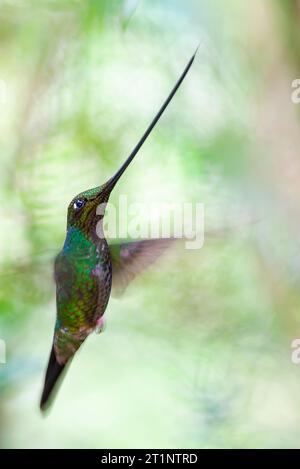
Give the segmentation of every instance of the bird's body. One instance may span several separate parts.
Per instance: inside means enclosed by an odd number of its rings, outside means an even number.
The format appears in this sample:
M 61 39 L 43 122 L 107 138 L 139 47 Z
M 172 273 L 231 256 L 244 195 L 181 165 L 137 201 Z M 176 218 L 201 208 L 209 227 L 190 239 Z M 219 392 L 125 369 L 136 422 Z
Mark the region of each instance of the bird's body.
M 72 200 L 68 208 L 66 239 L 64 245 L 55 262 L 55 271 L 57 315 L 52 347 L 45 378 L 44 387 L 41 400 L 41 409 L 44 409 L 59 377 L 66 366 L 90 333 L 103 327 L 103 316 L 109 300 L 112 285 L 119 291 L 124 289 L 137 274 L 157 258 L 170 243 L 169 239 L 154 239 L 129 242 L 119 242 L 108 245 L 103 233 L 103 218 L 105 210 L 111 191 L 146 139 L 168 105 L 186 75 L 194 60 L 194 54 L 175 86 L 143 136 L 125 162 L 113 177 L 105 184 L 81 193 Z
M 63 249 L 57 257 L 55 264 L 55 277 L 57 289 L 57 318 L 55 330 L 54 345 L 56 356 L 60 364 L 65 364 L 84 340 L 97 326 L 105 311 L 110 295 L 112 279 L 112 268 L 108 245 L 105 239 L 99 239 L 95 241 L 89 239 L 78 228 L 69 228 Z

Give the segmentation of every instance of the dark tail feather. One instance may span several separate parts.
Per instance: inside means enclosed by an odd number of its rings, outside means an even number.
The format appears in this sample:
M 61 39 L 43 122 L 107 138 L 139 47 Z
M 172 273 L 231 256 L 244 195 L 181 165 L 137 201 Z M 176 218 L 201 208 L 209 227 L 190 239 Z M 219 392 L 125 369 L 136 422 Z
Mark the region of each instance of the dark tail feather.
M 43 391 L 40 403 L 40 408 L 43 412 L 48 408 L 49 402 L 49 398 L 57 382 L 57 381 L 65 367 L 65 365 L 60 365 L 56 359 L 53 345 L 52 348 L 46 373 Z

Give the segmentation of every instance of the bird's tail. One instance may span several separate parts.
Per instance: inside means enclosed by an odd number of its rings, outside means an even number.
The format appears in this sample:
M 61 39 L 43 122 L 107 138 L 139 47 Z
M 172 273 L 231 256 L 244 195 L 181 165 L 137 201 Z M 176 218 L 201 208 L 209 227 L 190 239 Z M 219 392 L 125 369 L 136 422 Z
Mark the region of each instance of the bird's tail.
M 50 356 L 46 373 L 45 378 L 44 386 L 40 403 L 40 408 L 43 412 L 48 408 L 49 404 L 49 399 L 56 385 L 58 380 L 62 373 L 66 365 L 60 365 L 57 360 L 55 354 L 54 350 L 54 346 L 52 345 L 51 353 Z

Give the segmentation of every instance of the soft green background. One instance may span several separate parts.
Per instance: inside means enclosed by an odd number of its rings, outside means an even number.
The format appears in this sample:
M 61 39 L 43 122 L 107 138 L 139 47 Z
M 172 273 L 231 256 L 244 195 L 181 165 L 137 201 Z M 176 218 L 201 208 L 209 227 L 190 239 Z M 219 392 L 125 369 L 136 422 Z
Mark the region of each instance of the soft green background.
M 10 0 L 0 2 L 0 228 L 0 337 L 7 342 L 7 363 L 0 366 L 0 445 L 5 448 L 70 447 L 98 448 L 159 447 L 300 447 L 300 367 L 291 362 L 291 341 L 300 336 L 300 245 L 299 241 L 300 199 L 300 105 L 291 103 L 292 81 L 300 76 L 300 2 L 293 0 L 109 0 Z M 42 418 L 38 405 L 55 317 L 55 290 L 52 275 L 53 258 L 64 241 L 67 204 L 76 193 L 105 182 L 123 161 L 166 96 L 199 42 L 200 48 L 192 70 L 168 110 L 115 191 L 111 201 L 117 202 L 119 194 L 127 194 L 130 201 L 204 202 L 207 235 L 202 250 L 172 252 L 133 283 L 121 301 L 111 299 L 107 312 L 107 327 L 104 334 L 91 336 L 71 365 L 49 417 Z

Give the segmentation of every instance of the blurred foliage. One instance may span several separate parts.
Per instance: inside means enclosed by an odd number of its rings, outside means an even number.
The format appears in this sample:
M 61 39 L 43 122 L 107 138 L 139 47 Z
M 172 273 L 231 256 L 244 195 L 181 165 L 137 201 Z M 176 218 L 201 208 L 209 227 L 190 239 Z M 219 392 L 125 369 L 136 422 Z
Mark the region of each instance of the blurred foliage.
M 278 2 L 280 17 L 281 22 L 280 22 L 284 35 L 284 40 L 287 46 L 287 48 L 290 57 L 293 61 L 295 65 L 299 68 L 300 60 L 300 36 L 299 21 L 300 11 L 299 2 L 294 0 L 289 0 L 284 2 L 279 0 Z
M 299 69 L 299 2 L 292 0 L 239 1 L 81 0 L 0 1 L 0 151 L 1 235 L 0 252 L 0 337 L 7 343 L 7 363 L 0 366 L 0 443 L 2 447 L 299 447 L 299 369 L 291 361 L 291 341 L 299 335 L 299 224 L 300 176 L 298 107 L 290 101 L 291 83 Z M 42 419 L 37 406 L 52 335 L 55 312 L 55 289 L 52 277 L 53 259 L 64 241 L 67 204 L 76 193 L 104 182 L 114 173 L 136 142 L 172 86 L 199 42 L 200 46 L 196 62 L 177 96 L 111 198 L 117 204 L 119 194 L 127 194 L 130 202 L 204 202 L 207 235 L 202 250 L 171 253 L 132 284 L 122 301 L 110 300 L 107 312 L 108 324 L 104 334 L 91 337 L 72 364 L 49 417 Z

